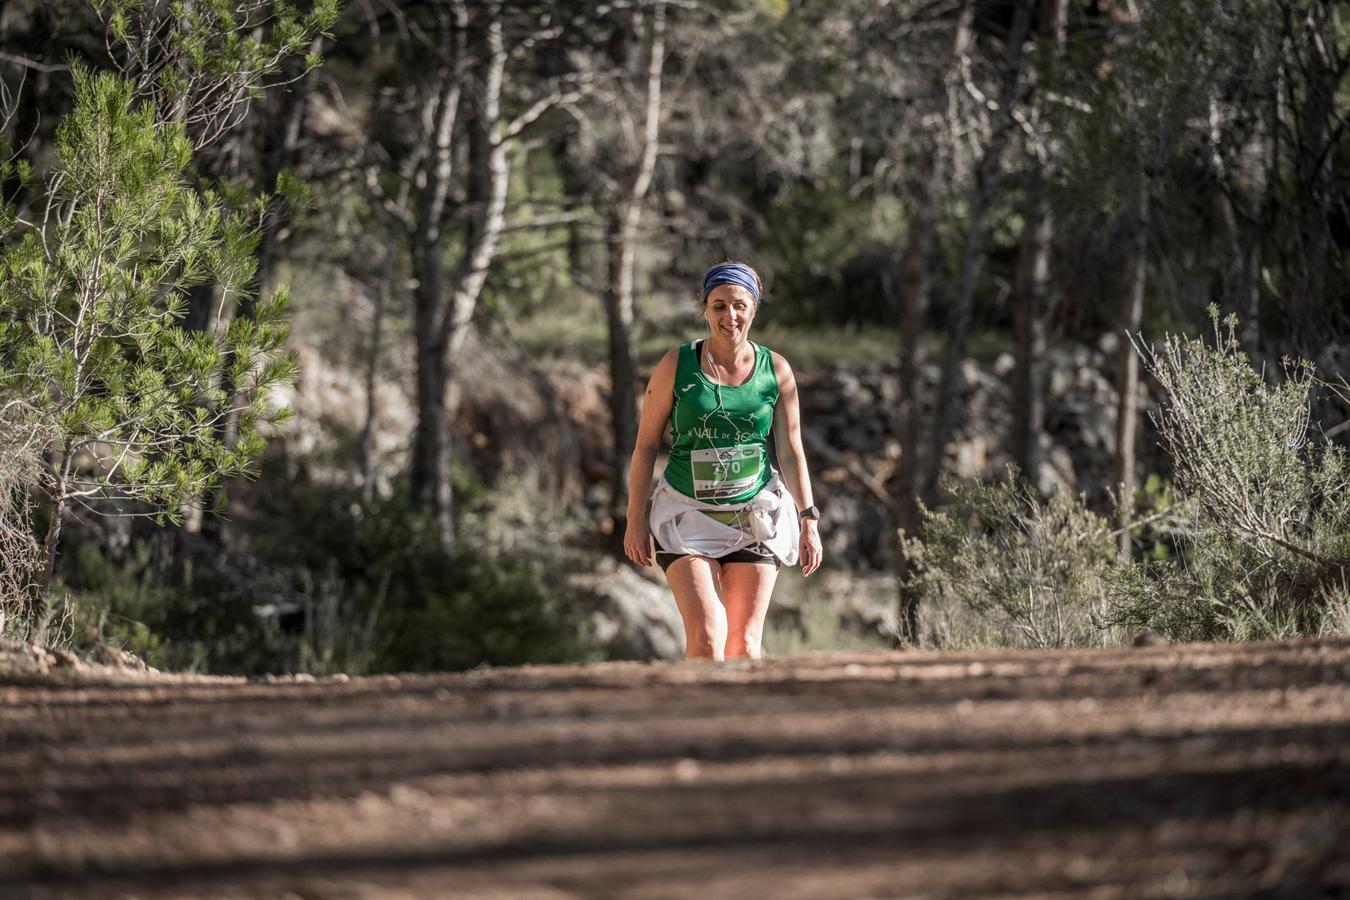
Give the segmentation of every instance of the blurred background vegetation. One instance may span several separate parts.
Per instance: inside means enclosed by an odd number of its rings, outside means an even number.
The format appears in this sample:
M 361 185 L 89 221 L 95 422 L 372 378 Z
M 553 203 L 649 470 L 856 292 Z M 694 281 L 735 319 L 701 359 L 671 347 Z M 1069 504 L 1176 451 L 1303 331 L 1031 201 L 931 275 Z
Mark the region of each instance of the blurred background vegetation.
M 216 672 L 419 670 L 679 654 L 678 618 L 660 575 L 635 573 L 617 551 L 627 465 L 644 379 L 666 348 L 699 335 L 696 280 L 709 263 L 737 257 L 757 266 L 768 288 L 753 336 L 790 359 L 802 383 L 807 452 L 824 521 L 827 569 L 810 581 L 784 574 L 764 641 L 768 654 L 835 647 L 1102 645 L 1152 631 L 1174 640 L 1345 634 L 1350 625 L 1350 474 L 1341 449 L 1350 437 L 1350 140 L 1350 20 L 1332 0 L 635 0 L 582 4 L 521 0 L 349 0 L 340 8 L 325 3 L 8 0 L 0 5 L 3 232 L 6 331 L 3 631 L 9 639 L 129 648 L 157 667 Z M 61 152 L 60 123 L 79 120 L 79 71 L 117 73 L 163 135 L 181 135 L 191 153 L 168 179 L 222 212 L 209 266 L 178 262 L 140 299 L 177 355 L 118 345 L 144 367 L 204 366 L 195 439 L 174 445 L 216 467 L 186 467 L 174 493 L 132 491 L 99 413 L 23 419 L 64 382 L 55 356 L 37 381 L 21 345 L 40 341 L 39 299 L 68 315 L 83 294 L 76 275 L 50 290 L 21 288 L 82 207 L 66 190 L 79 160 Z M 267 345 L 289 287 L 285 346 Z M 126 239 L 120 264 L 134 282 L 139 242 Z M 111 378 L 94 395 L 147 391 Z M 64 474 L 99 488 L 52 493 Z M 261 341 L 254 369 L 235 361 Z M 50 439 L 82 427 L 83 445 Z M 153 210 L 171 220 L 186 199 Z

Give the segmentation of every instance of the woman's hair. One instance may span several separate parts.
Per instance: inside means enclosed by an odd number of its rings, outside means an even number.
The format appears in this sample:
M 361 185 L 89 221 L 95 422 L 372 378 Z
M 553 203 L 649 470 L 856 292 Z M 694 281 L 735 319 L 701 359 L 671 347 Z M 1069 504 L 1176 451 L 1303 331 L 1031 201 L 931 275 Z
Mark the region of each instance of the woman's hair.
M 700 310 L 706 306 L 707 296 L 711 289 L 707 287 L 709 277 L 725 266 L 738 267 L 747 271 L 749 275 L 753 278 L 754 286 L 753 294 L 756 308 L 761 304 L 764 292 L 762 280 L 756 269 L 741 260 L 727 259 L 708 268 L 700 280 L 700 285 L 697 296 L 697 305 Z M 716 284 L 739 284 L 735 279 L 719 280 Z

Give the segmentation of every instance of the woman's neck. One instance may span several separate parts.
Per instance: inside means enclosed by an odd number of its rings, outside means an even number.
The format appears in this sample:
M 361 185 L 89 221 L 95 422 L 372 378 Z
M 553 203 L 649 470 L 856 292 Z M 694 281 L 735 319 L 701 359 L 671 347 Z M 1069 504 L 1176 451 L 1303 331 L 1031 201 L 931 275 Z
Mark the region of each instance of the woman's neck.
M 713 334 L 705 338 L 704 352 L 710 352 L 715 359 L 717 364 L 726 367 L 734 366 L 739 362 L 744 363 L 748 355 L 753 355 L 753 348 L 748 339 L 735 344 L 719 335 Z

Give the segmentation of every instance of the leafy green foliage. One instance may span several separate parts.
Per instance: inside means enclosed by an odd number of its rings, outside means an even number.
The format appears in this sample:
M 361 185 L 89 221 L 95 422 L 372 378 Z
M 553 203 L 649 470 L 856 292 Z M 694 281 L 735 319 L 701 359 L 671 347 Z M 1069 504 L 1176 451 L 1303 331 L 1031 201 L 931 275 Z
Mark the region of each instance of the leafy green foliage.
M 314 674 L 369 671 L 374 657 L 374 638 L 363 621 L 341 629 L 333 627 L 336 619 L 356 619 L 353 599 L 325 572 L 314 573 L 263 566 L 252 560 L 183 554 L 177 561 L 166 560 L 151 541 L 133 545 L 131 554 L 116 559 L 97 543 L 78 533 L 69 544 L 55 593 L 70 596 L 74 614 L 72 647 L 83 655 L 96 655 L 101 645 L 130 650 L 149 665 L 162 670 L 251 675 L 282 671 L 302 671 Z
M 322 58 L 310 47 L 315 35 L 328 35 L 339 19 L 338 0 L 312 0 L 307 11 L 286 0 L 205 0 L 165 3 L 142 0 L 91 0 L 95 11 L 104 19 L 122 60 L 121 67 L 139 99 L 148 100 L 161 119 L 186 125 L 196 148 L 209 144 L 243 120 L 251 102 L 268 87 L 292 79 L 321 64 Z M 286 60 L 299 60 L 299 72 L 282 73 Z
M 365 506 L 344 500 L 343 491 L 308 490 L 304 502 L 316 505 L 304 519 L 315 524 L 303 541 L 290 542 L 306 568 L 316 569 L 335 562 L 335 575 L 349 588 L 362 615 L 378 614 L 381 638 L 376 666 L 382 670 L 429 671 L 463 669 L 483 664 L 500 665 L 585 659 L 589 646 L 578 636 L 579 626 L 565 616 L 556 584 L 550 583 L 546 572 L 524 555 L 496 554 L 467 541 L 453 553 L 447 553 L 440 544 L 434 520 L 401 495 Z
M 438 544 L 433 521 L 402 496 L 363 504 L 349 489 L 305 483 L 288 487 L 291 518 L 264 514 L 251 521 L 249 549 L 223 554 L 188 542 L 170 551 L 172 540 L 136 541 L 117 559 L 98 541 L 77 533 L 62 564 L 59 593 L 70 593 L 76 613 L 74 647 L 85 652 L 106 643 L 133 651 L 155 668 L 246 675 L 281 672 L 370 674 L 375 672 L 460 670 L 477 666 L 576 661 L 594 658 L 597 652 L 546 565 L 524 553 L 497 553 L 467 543 L 449 555 Z
M 37 223 L 8 211 L 0 220 L 7 228 L 0 250 L 0 392 L 5 405 L 4 447 L 20 465 L 9 466 L 3 487 L 10 500 L 0 511 L 0 533 L 14 550 L 3 602 L 10 615 L 35 621 L 48 588 L 65 510 L 76 503 L 96 512 L 139 513 L 176 521 L 185 502 L 229 476 L 250 474 L 265 443 L 258 426 L 285 420 L 289 411 L 268 406 L 270 389 L 295 377 L 295 358 L 284 349 L 286 291 L 256 303 L 256 316 L 218 327 L 229 301 L 247 299 L 257 230 L 210 192 L 198 193 L 189 180 L 194 148 L 185 123 L 161 121 L 154 106 L 136 102 L 131 82 L 76 66 L 74 70 L 74 104 L 55 134 L 56 163 L 45 184 L 45 217 Z M 209 280 L 221 285 L 222 306 L 215 327 L 193 332 L 184 327 L 187 289 Z M 48 520 L 40 542 L 35 538 L 38 513 Z
M 852 195 L 843 179 L 822 180 L 795 186 L 763 199 L 770 212 L 755 238 L 755 258 L 774 275 L 771 298 L 777 317 L 816 324 L 866 324 L 890 322 L 894 316 L 890 296 L 900 289 L 894 282 L 894 235 L 902 218 L 898 207 L 882 198 L 864 200 Z
M 256 321 L 235 320 L 225 331 L 188 332 L 182 325 L 186 288 L 210 278 L 220 283 L 226 296 L 241 296 L 252 269 L 253 232 L 209 194 L 201 196 L 186 181 L 192 150 L 182 125 L 156 124 L 151 107 L 133 104 L 131 86 L 111 75 L 75 70 L 75 107 L 57 134 L 58 167 L 51 184 L 52 218 L 45 228 L 22 228 L 0 256 L 0 355 L 7 363 L 0 375 L 0 394 L 24 398 L 51 434 L 45 455 L 58 461 L 43 486 L 51 503 L 112 497 L 142 501 L 167 518 L 177 518 L 179 504 L 226 476 L 248 473 L 262 446 L 256 425 L 286 415 L 265 406 L 268 390 L 294 376 L 294 359 L 283 350 L 285 292 L 259 303 Z M 224 359 L 233 359 L 232 374 L 247 400 L 240 413 L 238 442 L 227 445 L 220 428 L 230 409 L 218 377 Z

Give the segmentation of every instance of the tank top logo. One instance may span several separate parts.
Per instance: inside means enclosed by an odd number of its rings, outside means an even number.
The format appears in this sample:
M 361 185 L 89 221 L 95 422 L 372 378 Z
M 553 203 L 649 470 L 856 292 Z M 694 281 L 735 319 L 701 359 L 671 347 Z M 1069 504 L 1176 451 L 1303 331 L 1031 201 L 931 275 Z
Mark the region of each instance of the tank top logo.
M 709 504 L 745 502 L 764 486 L 771 475 L 767 439 L 778 394 L 770 351 L 757 345 L 755 367 L 749 379 L 740 385 L 717 385 L 699 370 L 696 342 L 681 346 L 677 362 L 671 450 L 665 476 L 675 490 Z

